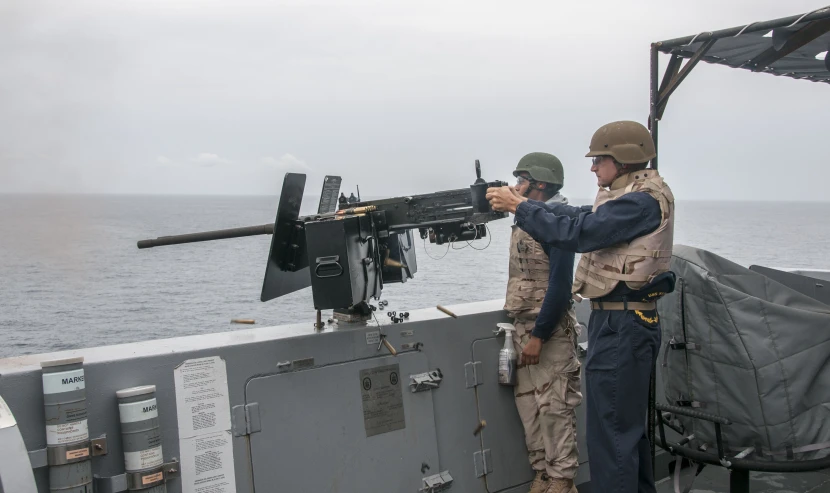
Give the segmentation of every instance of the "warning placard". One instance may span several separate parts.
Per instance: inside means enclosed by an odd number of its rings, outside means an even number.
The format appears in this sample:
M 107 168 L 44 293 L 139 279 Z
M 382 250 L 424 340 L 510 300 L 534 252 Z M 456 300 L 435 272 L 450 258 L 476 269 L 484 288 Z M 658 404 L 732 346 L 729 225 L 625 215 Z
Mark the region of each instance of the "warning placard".
M 174 374 L 180 437 L 190 437 L 231 429 L 227 377 L 225 363 L 220 357 L 208 357 L 199 359 L 187 360 L 175 369 Z
M 405 428 L 405 418 L 400 380 L 400 370 L 398 364 L 360 370 L 360 380 L 365 430 L 368 437 Z
M 179 441 L 181 457 L 182 489 L 183 493 L 235 493 L 236 491 L 226 364 L 220 356 L 185 361 L 174 370 L 179 431 Z

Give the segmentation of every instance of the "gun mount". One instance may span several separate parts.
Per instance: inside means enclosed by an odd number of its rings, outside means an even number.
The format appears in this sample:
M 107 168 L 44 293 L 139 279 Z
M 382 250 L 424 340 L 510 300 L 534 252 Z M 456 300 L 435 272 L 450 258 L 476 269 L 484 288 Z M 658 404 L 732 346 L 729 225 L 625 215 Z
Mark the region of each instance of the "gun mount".
M 477 180 L 467 188 L 383 199 L 352 202 L 338 200 L 341 177 L 326 175 L 317 214 L 299 216 L 306 179 L 305 174 L 287 173 L 284 179 L 275 222 L 270 224 L 161 237 L 137 242 L 138 249 L 267 234 L 273 234 L 260 297 L 263 303 L 311 285 L 315 309 L 349 310 L 367 315 L 369 299 L 380 297 L 384 283 L 407 282 L 417 271 L 413 232 L 416 228 L 421 238 L 438 245 L 460 241 L 472 241 L 486 237 L 486 222 L 507 217 L 507 213 L 493 211 L 485 197 L 487 188 L 508 185 L 501 181 L 488 182 L 481 178 L 480 162 L 475 160 Z

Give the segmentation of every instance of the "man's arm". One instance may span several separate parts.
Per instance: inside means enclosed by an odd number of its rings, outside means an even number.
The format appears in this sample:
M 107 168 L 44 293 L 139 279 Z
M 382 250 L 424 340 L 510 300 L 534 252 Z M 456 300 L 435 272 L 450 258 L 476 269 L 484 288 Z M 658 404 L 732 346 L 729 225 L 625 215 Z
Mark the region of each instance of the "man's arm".
M 594 213 L 583 212 L 574 217 L 566 215 L 557 215 L 529 200 L 519 203 L 516 209 L 516 224 L 540 243 L 547 244 L 567 251 L 584 253 L 626 242 L 654 231 L 661 223 L 662 215 L 658 201 L 644 192 L 633 192 L 599 206 Z
M 574 253 L 560 250 L 548 245 L 543 245 L 549 257 L 550 263 L 549 284 L 540 312 L 536 319 L 535 326 L 530 335 L 540 338 L 543 341 L 547 341 L 557 329 L 559 322 L 570 307 L 572 283 L 573 279 Z
M 567 204 L 559 203 L 548 204 L 548 203 L 538 201 L 531 199 L 527 199 L 528 202 L 543 208 L 549 212 L 558 215 L 565 215 L 574 218 L 580 214 L 586 212 L 591 212 L 593 207 L 591 205 L 573 206 Z

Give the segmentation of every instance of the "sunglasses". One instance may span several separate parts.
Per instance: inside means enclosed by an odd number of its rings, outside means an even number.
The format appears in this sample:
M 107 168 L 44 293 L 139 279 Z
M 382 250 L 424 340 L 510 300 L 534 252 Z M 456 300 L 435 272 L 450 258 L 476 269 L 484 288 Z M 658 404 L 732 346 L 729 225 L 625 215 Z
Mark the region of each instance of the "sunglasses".
M 592 163 L 594 166 L 598 165 L 605 159 L 610 156 L 602 155 L 600 156 L 596 156 L 592 158 Z
M 535 182 L 533 181 L 535 180 L 529 179 L 521 175 L 518 175 L 517 178 L 516 182 L 517 186 L 522 184 L 526 182 L 531 183 Z

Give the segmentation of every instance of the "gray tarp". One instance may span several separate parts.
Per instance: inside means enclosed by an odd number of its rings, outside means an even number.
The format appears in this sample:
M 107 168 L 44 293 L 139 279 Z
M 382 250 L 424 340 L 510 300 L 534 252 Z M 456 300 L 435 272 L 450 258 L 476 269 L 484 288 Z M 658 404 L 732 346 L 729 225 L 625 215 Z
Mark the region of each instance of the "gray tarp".
M 766 36 L 767 32 L 748 32 L 740 35 L 719 38 L 708 52 L 701 58 L 705 62 L 730 66 L 734 68 L 752 69 L 747 63 L 768 50 L 781 48 L 788 37 L 811 24 L 803 22 L 789 28 L 783 27 L 776 29 L 776 38 Z M 796 49 L 765 67 L 760 67 L 767 73 L 796 78 L 804 78 L 818 82 L 830 83 L 830 58 L 816 58 L 822 53 L 827 52 L 830 47 L 830 33 L 825 33 Z M 687 45 L 659 48 L 661 52 L 674 54 L 686 58 L 691 58 L 697 50 L 702 47 L 704 41 L 696 41 Z
M 709 252 L 676 244 L 671 266 L 678 278 L 676 289 L 659 301 L 664 345 L 657 366 L 662 375 L 666 403 L 676 405 L 680 401 L 691 401 L 702 405 L 698 410 L 728 418 L 733 424 L 723 427 L 727 449 L 733 454 L 749 447 L 761 448 L 764 454 L 781 453 L 785 459 L 787 450 L 830 441 L 830 307 L 766 277 Z M 715 446 L 714 427 L 711 423 L 687 418 L 679 418 L 685 429 L 697 437 L 694 447 L 707 442 L 710 451 Z M 670 340 L 698 344 L 700 349 L 667 349 Z M 825 457 L 830 448 L 815 452 L 795 454 L 796 460 Z

